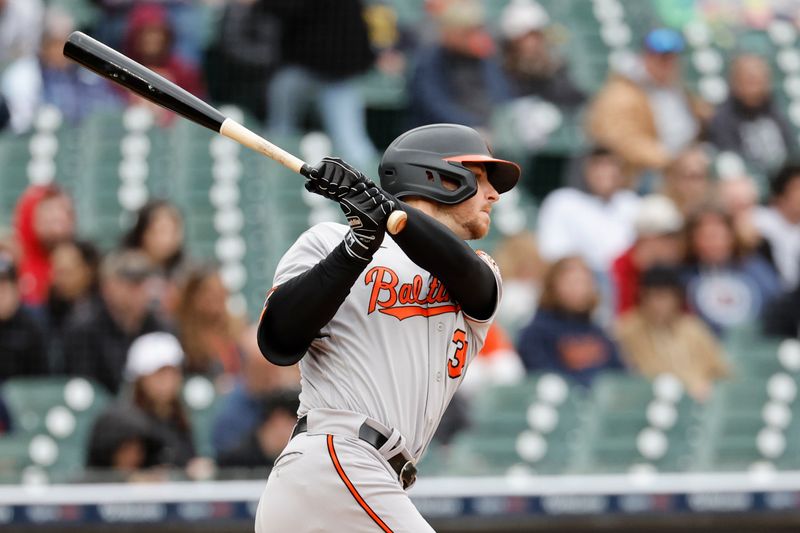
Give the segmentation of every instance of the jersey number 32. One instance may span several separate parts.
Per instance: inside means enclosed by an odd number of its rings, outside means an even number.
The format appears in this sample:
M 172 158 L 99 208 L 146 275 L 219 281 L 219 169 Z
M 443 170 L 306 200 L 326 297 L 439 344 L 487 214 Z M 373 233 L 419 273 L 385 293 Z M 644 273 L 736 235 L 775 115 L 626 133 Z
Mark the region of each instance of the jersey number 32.
M 466 339 L 466 332 L 460 329 L 456 329 L 451 342 L 455 345 L 455 349 L 448 359 L 448 374 L 450 378 L 457 378 L 461 376 L 467 358 L 468 342 Z

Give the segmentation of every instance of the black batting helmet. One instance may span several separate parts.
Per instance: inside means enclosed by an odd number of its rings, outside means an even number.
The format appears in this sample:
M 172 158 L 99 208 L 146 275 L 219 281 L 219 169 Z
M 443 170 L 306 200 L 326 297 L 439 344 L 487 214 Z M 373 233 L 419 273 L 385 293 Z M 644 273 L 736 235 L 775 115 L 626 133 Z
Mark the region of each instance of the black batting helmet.
M 390 144 L 383 155 L 379 168 L 381 187 L 396 197 L 419 196 L 447 204 L 457 204 L 475 195 L 478 190 L 476 176 L 462 163 L 485 163 L 489 181 L 499 194 L 511 189 L 517 182 L 520 176 L 520 167 L 512 162 L 494 158 L 486 142 L 476 130 L 466 126 L 454 124 L 432 124 L 413 129 L 401 135 Z M 448 184 L 454 184 L 455 188 L 444 186 L 443 177 Z

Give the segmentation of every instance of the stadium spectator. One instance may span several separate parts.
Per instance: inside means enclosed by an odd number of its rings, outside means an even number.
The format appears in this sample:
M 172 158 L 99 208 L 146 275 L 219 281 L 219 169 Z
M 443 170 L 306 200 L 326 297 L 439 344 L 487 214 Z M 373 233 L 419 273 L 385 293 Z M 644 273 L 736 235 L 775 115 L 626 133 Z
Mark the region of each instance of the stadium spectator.
M 637 195 L 624 187 L 619 158 L 603 147 L 594 147 L 586 159 L 583 168 L 583 185 L 582 189 L 567 187 L 557 189 L 547 196 L 540 207 L 538 224 L 539 250 L 545 261 L 552 262 L 569 255 L 577 255 L 583 258 L 594 272 L 607 274 L 614 259 L 630 246 L 634 239 L 634 221 L 639 205 L 639 199 Z
M 220 468 L 266 468 L 271 469 L 275 461 L 289 440 L 294 426 L 297 421 L 297 413 L 299 406 L 299 390 L 289 389 L 274 392 L 263 399 L 263 404 L 256 427 L 235 447 L 228 451 L 220 453 L 217 458 L 217 463 Z
M 174 50 L 185 61 L 194 66 L 200 66 L 203 44 L 205 37 L 203 4 L 211 4 L 216 0 L 146 0 L 152 3 L 156 3 L 163 7 L 169 18 L 169 22 L 174 34 Z M 92 31 L 100 41 L 116 49 L 121 49 L 124 44 L 125 31 L 130 22 L 135 8 L 139 4 L 146 3 L 139 0 L 90 0 L 100 8 L 100 17 Z
M 649 31 L 643 41 L 641 56 L 638 61 L 623 65 L 614 73 L 596 96 L 588 111 L 587 132 L 590 139 L 613 150 L 623 160 L 624 174 L 634 182 L 645 171 L 662 172 L 673 158 L 693 142 L 711 113 L 710 106 L 688 93 L 681 79 L 680 54 L 684 49 L 683 39 L 678 32 L 664 27 Z
M 706 401 L 709 397 L 715 380 L 728 375 L 728 366 L 723 358 L 721 348 L 714 335 L 702 320 L 685 312 L 685 294 L 679 270 L 673 267 L 655 267 L 645 271 L 640 278 L 639 298 L 638 305 L 621 316 L 616 326 L 616 335 L 623 357 L 630 368 L 651 379 L 663 373 L 673 374 L 683 382 L 689 394 L 697 401 Z
M 528 323 L 534 314 L 540 293 L 542 280 L 546 266 L 539 253 L 536 237 L 530 232 L 525 231 L 512 235 L 506 236 L 499 242 L 492 254 L 500 270 L 504 285 L 504 293 L 497 316 L 497 321 L 510 331 L 515 333 L 521 326 Z
M 686 226 L 687 240 L 688 280 L 687 287 L 689 307 L 699 315 L 718 334 L 723 334 L 727 328 L 749 323 L 758 318 L 764 306 L 781 293 L 779 276 L 762 257 L 746 251 L 738 239 L 730 216 L 717 207 L 708 205 L 702 208 L 689 219 Z
M 166 330 L 165 326 L 148 308 L 150 293 L 147 289 L 147 284 L 154 274 L 153 266 L 147 257 L 140 252 L 130 251 L 113 252 L 103 259 L 100 270 L 100 304 L 87 309 L 81 309 L 64 329 L 65 371 L 69 374 L 89 377 L 106 387 L 111 393 L 116 394 L 120 389 L 129 348 L 134 339 L 146 333 Z
M 527 372 L 555 372 L 565 375 L 586 386 L 590 385 L 594 377 L 603 371 L 621 369 L 622 365 L 615 344 L 603 330 L 592 322 L 592 314 L 598 304 L 599 296 L 592 273 L 584 260 L 576 256 L 569 256 L 555 262 L 547 273 L 538 310 L 532 321 L 521 331 L 517 344 L 517 348 Z
M 51 7 L 46 11 L 44 28 L 41 45 L 37 56 L 20 59 L 10 66 L 4 81 L 15 88 L 17 95 L 14 99 L 11 111 L 14 117 L 14 129 L 19 132 L 29 130 L 33 125 L 38 109 L 44 104 L 50 104 L 58 108 L 69 123 L 75 124 L 94 111 L 101 109 L 120 109 L 122 102 L 118 93 L 112 90 L 108 82 L 83 68 L 63 55 L 64 42 L 75 28 L 74 20 L 70 14 L 57 7 Z
M 75 315 L 81 313 L 83 308 L 90 308 L 99 304 L 98 272 L 101 255 L 94 245 L 87 241 L 71 240 L 58 244 L 49 255 L 52 265 L 52 280 L 47 299 L 37 313 L 37 317 L 41 322 L 46 335 L 48 356 L 52 371 L 59 373 L 64 371 L 63 337 L 66 326 Z
M 542 6 L 534 0 L 512 0 L 503 10 L 500 20 L 500 28 L 503 39 L 503 64 L 514 96 L 534 96 L 562 107 L 572 107 L 582 105 L 586 99 L 586 94 L 571 80 L 565 61 L 556 54 L 547 32 L 550 22 L 549 16 Z
M 677 266 L 682 263 L 684 253 L 683 230 L 683 217 L 670 199 L 664 196 L 655 194 L 644 197 L 639 206 L 634 223 L 636 239 L 632 246 L 614 261 L 611 272 L 614 289 L 616 311 L 618 315 L 631 309 L 637 304 L 640 277 L 642 272 L 657 265 L 668 265 Z
M 688 147 L 677 155 L 673 161 L 666 167 L 663 176 L 663 180 L 660 192 L 671 199 L 686 218 L 699 208 L 710 201 L 713 191 L 713 184 L 710 171 L 710 160 L 704 149 L 698 143 Z
M 792 128 L 772 96 L 773 88 L 769 64 L 760 56 L 753 54 L 744 54 L 736 57 L 731 63 L 729 69 L 730 94 L 727 100 L 717 108 L 716 112 L 708 127 L 708 138 L 721 151 L 731 151 L 741 155 L 749 165 L 763 173 L 774 173 L 789 159 L 798 154 L 798 145 Z
M 184 229 L 183 216 L 176 206 L 168 200 L 158 199 L 147 203 L 137 212 L 134 224 L 130 230 L 123 236 L 121 245 L 123 249 L 135 250 L 143 252 L 157 268 L 161 269 L 165 275 L 169 276 L 173 275 L 185 257 L 184 244 Z
M 163 444 L 157 462 L 162 465 L 181 467 L 188 467 L 190 462 L 197 457 L 189 416 L 181 401 L 180 395 L 183 379 L 181 368 L 183 361 L 183 354 L 179 341 L 169 333 L 155 332 L 143 335 L 134 340 L 128 352 L 124 372 L 125 380 L 131 389 L 128 401 L 132 409 L 137 409 L 143 413 L 147 419 L 151 433 Z
M 764 333 L 771 336 L 786 338 L 796 338 L 800 339 L 800 284 L 795 289 L 788 293 L 785 293 L 768 304 L 765 308 L 761 318 Z
M 205 97 L 205 84 L 200 71 L 177 55 L 174 49 L 174 31 L 165 8 L 159 4 L 142 3 L 134 6 L 130 12 L 122 50 L 131 58 L 154 71 L 193 94 L 201 97 Z M 171 124 L 175 117 L 174 113 L 129 92 L 123 93 L 133 102 L 143 103 L 155 112 L 159 123 L 164 126 Z
M 46 299 L 50 283 L 51 272 L 50 251 L 60 242 L 73 238 L 75 231 L 75 215 L 71 198 L 57 185 L 30 185 L 18 200 L 15 213 L 15 233 L 23 254 L 19 263 L 19 279 L 23 302 L 29 305 L 41 305 Z
M 259 414 L 263 404 L 263 399 L 278 390 L 299 388 L 300 382 L 299 366 L 295 365 L 288 367 L 279 367 L 266 362 L 257 345 L 255 326 L 249 326 L 242 334 L 240 342 L 243 353 L 242 370 L 231 391 L 221 398 L 219 410 L 213 422 L 211 438 L 212 444 L 218 455 L 232 449 L 240 442 L 257 426 Z
M 211 97 L 213 101 L 231 103 L 244 107 L 262 119 L 266 117 L 266 101 L 264 97 L 269 79 L 280 61 L 280 25 L 276 17 L 266 10 L 263 3 L 255 0 L 232 0 L 225 5 L 213 43 L 207 53 L 206 72 Z
M 800 166 L 790 165 L 780 170 L 770 184 L 771 194 L 770 206 L 756 209 L 754 220 L 757 228 L 764 239 L 763 253 L 780 275 L 785 288 L 790 290 L 798 286 L 800 279 Z
M 232 377 L 240 372 L 242 355 L 238 342 L 245 325 L 241 317 L 234 316 L 227 309 L 228 294 L 216 266 L 208 265 L 191 268 L 182 281 L 179 293 L 175 316 L 179 337 L 185 353 L 183 370 L 188 374 L 202 374 L 213 379 L 223 376 Z
M 478 0 L 448 0 L 443 6 L 435 11 L 436 22 L 439 30 L 437 42 L 421 48 L 414 61 L 415 67 L 409 82 L 409 92 L 413 121 L 417 124 L 440 123 L 456 123 L 484 129 L 489 126 L 493 107 L 509 98 L 511 94 L 496 53 L 496 45 L 486 28 L 483 5 Z
M 0 0 L 0 70 L 7 64 L 21 57 L 34 56 L 39 46 L 42 30 L 42 22 L 44 14 L 44 3 L 40 0 Z
M 715 184 L 713 195 L 718 201 L 723 210 L 730 215 L 733 220 L 737 236 L 746 250 L 751 251 L 755 250 L 763 245 L 763 240 L 760 229 L 756 225 L 756 214 L 759 209 L 759 196 L 758 185 L 752 177 L 746 174 L 721 177 Z
M 94 421 L 88 440 L 88 448 L 86 456 L 86 472 L 83 480 L 97 482 L 120 481 L 138 482 L 143 481 L 163 481 L 167 479 L 166 473 L 157 468 L 163 445 L 158 436 L 154 434 L 147 418 L 139 409 L 132 409 L 129 405 L 122 403 L 115 403 L 100 414 Z
M 122 238 L 120 245 L 122 249 L 138 251 L 146 255 L 157 270 L 158 287 L 154 292 L 159 304 L 159 312 L 169 319 L 173 317 L 177 303 L 179 274 L 186 260 L 186 252 L 184 244 L 184 221 L 180 210 L 167 199 L 156 199 L 148 202 L 138 211 L 133 225 Z
M 45 339 L 39 326 L 32 314 L 21 305 L 16 268 L 10 256 L 0 253 L 0 382 L 11 377 L 30 375 L 43 375 L 49 373 L 46 355 Z
M 298 135 L 305 114 L 313 98 L 316 103 L 323 127 L 332 140 L 334 150 L 357 167 L 367 169 L 373 165 L 376 152 L 366 129 L 365 104 L 357 79 L 372 66 L 375 58 L 369 42 L 366 23 L 362 15 L 364 7 L 361 0 L 262 0 L 262 5 L 280 21 L 282 65 L 275 73 L 268 87 L 268 115 L 267 128 L 272 136 Z

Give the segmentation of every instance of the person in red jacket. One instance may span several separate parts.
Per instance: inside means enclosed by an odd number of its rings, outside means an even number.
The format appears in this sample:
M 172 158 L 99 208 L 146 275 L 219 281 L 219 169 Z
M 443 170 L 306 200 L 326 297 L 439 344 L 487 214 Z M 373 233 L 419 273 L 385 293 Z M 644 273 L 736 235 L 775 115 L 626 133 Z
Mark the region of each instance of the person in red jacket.
M 684 248 L 681 231 L 683 226 L 683 217 L 671 200 L 664 196 L 655 194 L 645 197 L 642 201 L 635 219 L 636 240 L 630 248 L 613 262 L 611 272 L 615 293 L 615 306 L 617 315 L 620 315 L 636 306 L 638 301 L 639 281 L 642 272 L 656 265 L 678 265 L 683 258 Z
M 19 282 L 23 303 L 37 307 L 44 302 L 49 290 L 51 271 L 50 251 L 58 244 L 74 237 L 75 229 L 75 214 L 71 198 L 61 188 L 54 184 L 32 185 L 25 191 L 18 201 L 15 214 L 15 234 L 22 251 L 19 266 Z

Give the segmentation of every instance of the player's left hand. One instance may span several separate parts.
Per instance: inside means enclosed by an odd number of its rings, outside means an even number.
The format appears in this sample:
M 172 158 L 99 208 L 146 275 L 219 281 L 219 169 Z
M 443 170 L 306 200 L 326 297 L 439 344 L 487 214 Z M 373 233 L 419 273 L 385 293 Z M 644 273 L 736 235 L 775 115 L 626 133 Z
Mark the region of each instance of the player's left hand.
M 350 193 L 355 185 L 362 182 L 371 187 L 376 185 L 362 173 L 340 158 L 325 157 L 312 171 L 312 177 L 306 181 L 305 187 L 308 191 L 336 201 L 339 201 Z
M 352 256 L 361 260 L 369 261 L 380 246 L 385 234 L 387 221 L 396 204 L 394 198 L 368 180 L 357 182 L 348 193 L 339 200 L 340 206 L 347 219 L 350 229 L 344 240 L 347 251 Z

